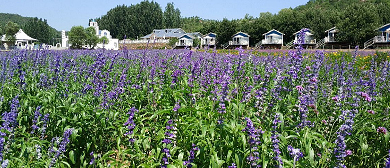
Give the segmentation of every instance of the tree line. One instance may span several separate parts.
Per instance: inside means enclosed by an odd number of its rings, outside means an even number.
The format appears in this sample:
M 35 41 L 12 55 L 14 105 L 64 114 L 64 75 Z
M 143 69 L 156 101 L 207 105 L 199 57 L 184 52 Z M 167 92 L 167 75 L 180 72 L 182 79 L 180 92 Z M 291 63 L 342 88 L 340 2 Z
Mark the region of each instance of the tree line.
M 47 43 L 45 44 L 55 43 L 60 36 L 60 33 L 48 24 L 46 19 L 39 18 L 22 17 L 18 15 L 14 16 L 14 14 L 8 14 L 4 16 L 6 16 L 10 15 L 15 17 L 8 17 L 9 21 L 4 24 L 0 24 L 0 36 L 2 35 L 6 35 L 6 39 L 9 41 L 7 42 L 11 44 L 16 41 L 14 36 L 21 28 L 29 36 L 38 40 L 38 43 Z M 16 21 L 12 19 L 17 18 Z M 2 21 L 6 21 L 4 18 Z
M 196 17 L 181 17 L 179 9 L 174 7 L 174 3 L 168 3 L 164 12 L 158 3 L 145 0 L 138 4 L 129 6 L 124 5 L 116 7 L 107 12 L 107 14 L 97 19 L 100 28 L 109 30 L 114 37 L 121 39 L 125 37 L 135 39 L 146 35 L 150 33 L 155 29 L 172 28 L 181 28 L 188 32 L 198 32 L 205 34 L 212 32 L 216 33 L 219 44 L 227 43 L 236 32 L 241 31 L 250 34 L 250 44 L 253 46 L 263 38 L 262 34 L 267 32 L 272 29 L 276 29 L 285 34 L 284 42 L 287 43 L 294 39 L 293 34 L 303 28 L 310 28 L 314 33 L 315 38 L 320 39 L 324 38 L 326 34 L 325 31 L 335 26 L 339 29 L 338 40 L 349 44 L 360 45 L 377 34 L 376 29 L 381 26 L 390 22 L 390 0 L 311 0 L 305 5 L 299 6 L 295 8 L 289 8 L 281 9 L 278 13 L 274 14 L 267 12 L 261 13 L 256 17 L 248 15 L 241 19 L 230 20 L 226 19 L 218 20 L 209 20 Z

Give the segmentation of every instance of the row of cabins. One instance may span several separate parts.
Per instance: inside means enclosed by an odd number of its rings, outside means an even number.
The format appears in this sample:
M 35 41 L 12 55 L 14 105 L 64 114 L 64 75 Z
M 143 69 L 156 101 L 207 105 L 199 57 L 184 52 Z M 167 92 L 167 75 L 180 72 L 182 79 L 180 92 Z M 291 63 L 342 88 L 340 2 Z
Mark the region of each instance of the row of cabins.
M 174 29 L 156 29 L 151 33 L 141 38 L 141 40 L 125 40 L 121 43 L 168 43 L 170 39 L 175 38 L 179 39 L 174 46 L 175 48 L 194 47 L 198 47 L 193 45 L 194 39 L 199 39 L 201 48 L 206 46 L 211 47 L 215 47 L 217 44 L 217 34 L 213 33 L 209 33 L 203 36 L 200 32 L 191 33 L 187 33 L 183 30 L 179 28 Z M 263 47 L 280 48 L 283 46 L 284 41 L 283 36 L 286 35 L 274 29 L 268 32 L 263 34 L 264 38 L 259 44 Z M 238 32 L 232 36 L 232 40 L 225 44 L 221 46 L 224 48 L 235 48 L 239 47 L 248 48 L 250 35 L 246 33 L 242 32 Z M 305 33 L 305 45 L 316 45 L 316 41 L 311 30 Z M 329 31 L 329 35 L 326 39 L 334 39 L 334 33 L 333 29 Z M 299 35 L 299 31 L 294 33 L 295 37 L 294 43 L 296 41 Z M 332 41 L 327 40 L 328 43 Z
M 168 43 L 170 39 L 175 38 L 179 39 L 175 46 L 176 48 L 193 47 L 193 43 L 194 39 L 199 39 L 200 43 L 200 47 L 215 47 L 217 44 L 217 34 L 213 33 L 209 33 L 203 36 L 200 32 L 191 33 L 187 33 L 183 30 L 179 28 L 175 29 L 155 29 L 152 33 L 145 36 L 141 38 L 142 40 L 135 40 L 129 42 L 163 42 Z M 314 37 L 314 33 L 310 29 L 305 32 L 303 45 L 307 48 L 320 48 L 326 45 L 334 45 L 341 44 L 337 39 L 337 35 L 339 31 L 335 26 L 330 29 L 325 31 L 326 35 L 324 38 L 317 41 Z M 274 29 L 263 34 L 264 38 L 260 42 L 256 44 L 256 47 L 263 48 L 282 48 L 284 45 L 284 36 L 285 34 Z M 369 40 L 364 44 L 364 49 L 371 47 L 385 45 L 390 45 L 390 23 L 376 29 L 380 34 Z M 246 33 L 242 32 L 238 32 L 232 36 L 232 40 L 225 44 L 221 46 L 224 48 L 235 48 L 239 47 L 248 48 L 249 46 L 249 40 L 250 36 Z M 286 44 L 286 48 L 290 48 L 295 45 L 300 35 L 300 31 L 294 33 L 294 40 Z M 123 41 L 124 43 L 127 41 Z
M 198 39 L 200 41 L 200 45 L 203 46 L 207 46 L 212 47 L 216 46 L 216 39 L 217 35 L 214 33 L 209 33 L 205 35 L 200 34 L 202 33 L 197 32 L 191 33 L 187 33 L 183 30 L 180 28 L 176 28 L 174 29 L 157 29 L 153 30 L 153 32 L 143 37 L 141 37 L 141 40 L 126 40 L 122 42 L 127 43 L 168 43 L 170 39 L 175 38 L 179 39 L 178 40 L 174 47 L 176 48 L 193 47 L 194 40 L 194 39 Z

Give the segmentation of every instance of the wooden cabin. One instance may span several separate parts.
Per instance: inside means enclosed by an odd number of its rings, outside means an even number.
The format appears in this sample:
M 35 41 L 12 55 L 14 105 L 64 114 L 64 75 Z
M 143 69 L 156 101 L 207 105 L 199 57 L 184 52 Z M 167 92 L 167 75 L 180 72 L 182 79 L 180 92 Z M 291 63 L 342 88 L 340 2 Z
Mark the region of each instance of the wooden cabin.
M 379 31 L 378 32 L 378 35 L 369 40 L 364 43 L 364 49 L 371 47 L 373 48 L 375 47 L 379 47 L 383 46 L 387 47 L 390 46 L 390 23 L 385 25 L 384 25 L 375 30 Z
M 232 37 L 232 41 L 229 41 L 229 48 L 233 48 L 240 47 L 240 46 L 244 48 L 248 48 L 249 46 L 249 37 L 251 37 L 247 34 L 242 32 L 239 32 L 235 34 Z
M 211 47 L 215 47 L 216 43 L 216 40 L 217 34 L 213 33 L 208 33 L 208 34 L 203 36 L 201 40 L 201 46 L 203 47 L 207 46 L 213 48 Z
M 284 34 L 274 29 L 268 32 L 263 34 L 264 38 L 261 42 L 261 46 L 263 46 L 265 48 L 281 48 L 283 45 L 283 38 Z
M 337 42 L 336 38 L 336 34 L 340 31 L 335 27 L 334 27 L 330 29 L 325 31 L 326 34 L 327 32 L 327 35 L 324 39 L 324 43 L 335 43 Z
M 183 35 L 182 36 L 178 38 L 178 42 L 176 42 L 175 48 L 181 48 L 192 47 L 193 45 L 193 41 L 194 37 L 190 36 L 192 35 L 185 34 Z
M 309 30 L 305 32 L 304 37 L 304 41 L 303 45 L 308 46 L 315 45 L 316 43 L 316 38 L 315 40 L 314 35 L 312 31 L 313 30 L 307 29 Z M 301 31 L 297 31 L 299 32 L 294 33 L 295 37 L 294 43 L 296 44 L 298 41 Z

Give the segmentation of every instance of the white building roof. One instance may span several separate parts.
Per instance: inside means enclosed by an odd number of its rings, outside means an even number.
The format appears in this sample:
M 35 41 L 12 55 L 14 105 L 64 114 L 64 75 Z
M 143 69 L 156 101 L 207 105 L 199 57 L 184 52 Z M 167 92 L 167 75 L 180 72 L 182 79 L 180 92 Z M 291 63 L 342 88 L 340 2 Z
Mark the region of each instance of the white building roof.
M 25 33 L 24 33 L 22 29 L 20 29 L 15 35 L 16 40 L 19 41 L 37 41 L 37 39 L 35 39 L 29 36 Z

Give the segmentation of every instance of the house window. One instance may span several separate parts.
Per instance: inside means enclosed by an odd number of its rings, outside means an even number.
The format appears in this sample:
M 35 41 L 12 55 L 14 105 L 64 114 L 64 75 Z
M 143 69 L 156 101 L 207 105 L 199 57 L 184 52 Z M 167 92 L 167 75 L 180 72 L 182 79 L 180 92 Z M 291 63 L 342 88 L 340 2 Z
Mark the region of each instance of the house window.
M 184 45 L 184 40 L 180 40 L 180 44 L 183 45 Z

